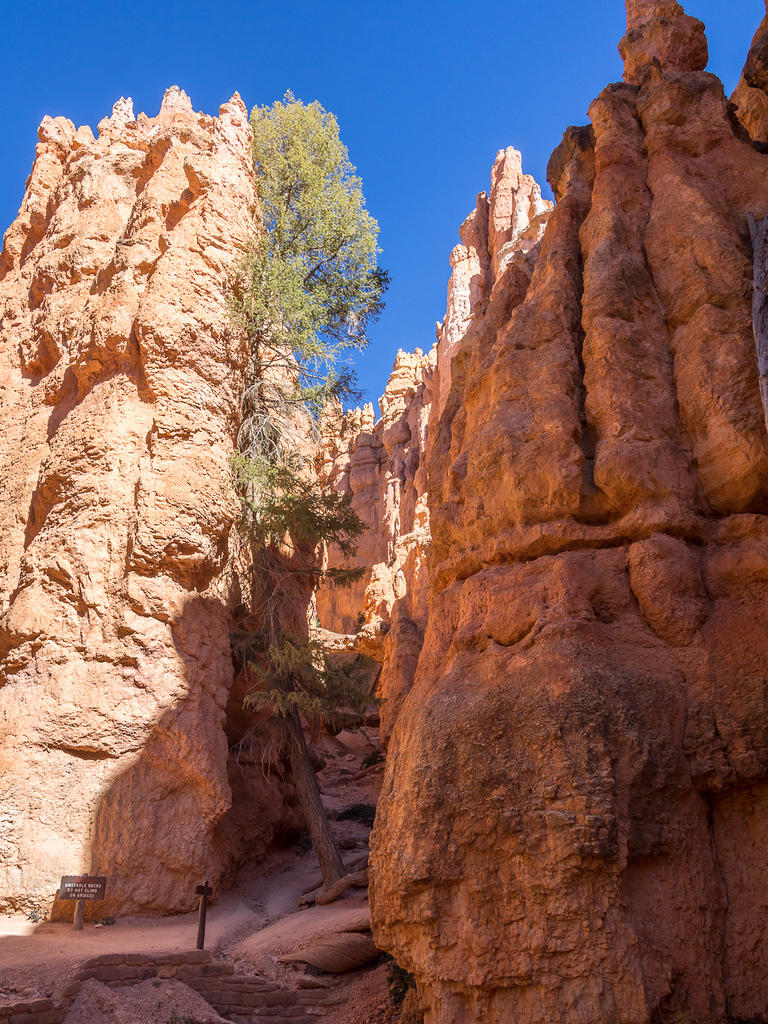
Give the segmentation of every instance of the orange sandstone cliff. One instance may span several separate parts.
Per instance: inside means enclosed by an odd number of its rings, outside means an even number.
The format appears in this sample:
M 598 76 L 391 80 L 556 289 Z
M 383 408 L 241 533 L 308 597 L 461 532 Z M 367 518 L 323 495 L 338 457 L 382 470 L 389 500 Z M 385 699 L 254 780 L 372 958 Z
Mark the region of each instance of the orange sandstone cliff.
M 521 154 L 511 147 L 499 152 L 492 170 L 490 195 L 480 193 L 475 208 L 459 229 L 462 242 L 451 251 L 446 317 L 436 325 L 437 340 L 428 354 L 399 352 L 380 403 L 381 416 L 376 422 L 371 404 L 344 414 L 331 409 L 325 418 L 317 464 L 320 477 L 351 497 L 352 504 L 366 526 L 354 564 L 366 566 L 366 575 L 355 587 L 343 590 L 321 589 L 316 598 L 320 626 L 335 632 L 359 631 L 355 646 L 382 664 L 376 692 L 381 703 L 381 736 L 386 743 L 403 701 L 411 688 L 427 622 L 429 593 L 426 559 L 431 544 L 427 482 L 427 458 L 432 437 L 451 388 L 451 362 L 472 320 L 483 312 L 492 295 L 525 292 L 553 203 L 543 199 L 537 182 L 522 171 Z
M 230 533 L 238 509 L 227 463 L 234 449 L 246 356 L 246 344 L 230 330 L 226 293 L 232 272 L 249 240 L 255 204 L 246 109 L 237 95 L 214 118 L 195 113 L 187 96 L 175 87 L 167 91 L 158 117 L 134 116 L 130 102 L 122 99 L 94 133 L 61 118 L 43 120 L 37 154 L 20 214 L 6 234 L 0 265 L 0 387 L 3 416 L 0 482 L 0 896 L 4 910 L 49 902 L 61 875 L 86 871 L 109 874 L 109 907 L 122 910 L 176 910 L 191 907 L 201 877 L 221 878 L 239 842 L 268 843 L 283 811 L 282 801 L 262 779 L 248 796 L 255 807 L 239 829 L 232 829 L 225 708 L 233 676 L 230 651 L 231 607 L 239 599 L 231 566 Z
M 423 355 L 419 349 L 413 355 L 400 351 L 380 404 L 382 416 L 375 424 L 372 405 L 342 414 L 338 409 L 328 411 L 322 425 L 322 441 L 317 460 L 319 477 L 351 497 L 351 503 L 366 526 L 356 558 L 350 562 L 331 552 L 329 561 L 366 566 L 365 577 L 350 588 L 321 587 L 316 596 L 318 620 L 323 628 L 340 633 L 355 634 L 355 646 L 382 664 L 376 690 L 382 702 L 380 713 L 382 735 L 386 741 L 403 699 L 411 687 L 426 625 L 428 586 L 425 557 L 430 538 L 426 500 L 426 470 L 425 449 L 435 373 L 434 352 Z
M 556 200 L 530 277 L 512 259 L 459 333 L 425 449 L 430 530 L 428 619 L 414 683 L 394 724 L 372 852 L 372 902 L 376 941 L 415 975 L 427 1024 L 493 1024 L 763 1020 L 768 1007 L 768 439 L 758 385 L 751 321 L 752 254 L 747 216 L 768 214 L 768 158 L 760 144 L 768 124 L 757 116 L 763 79 L 753 74 L 730 105 L 717 78 L 708 72 L 704 26 L 669 0 L 628 0 L 624 82 L 609 86 L 590 106 L 588 127 L 568 129 L 548 168 Z

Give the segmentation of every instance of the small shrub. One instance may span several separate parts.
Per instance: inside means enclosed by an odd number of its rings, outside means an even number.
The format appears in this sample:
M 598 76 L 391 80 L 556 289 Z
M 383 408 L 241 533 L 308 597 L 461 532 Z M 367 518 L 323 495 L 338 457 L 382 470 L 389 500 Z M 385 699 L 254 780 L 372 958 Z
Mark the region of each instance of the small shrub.
M 412 974 L 403 968 L 393 960 L 387 966 L 386 970 L 390 995 L 393 1003 L 396 1007 L 401 1006 L 408 991 L 415 988 L 415 980 Z
M 370 828 L 373 827 L 375 817 L 376 809 L 374 805 L 363 803 L 356 803 L 347 808 L 339 814 L 339 820 L 356 820 Z
M 33 923 L 38 923 L 48 919 L 48 912 L 40 905 L 36 905 L 31 908 L 27 915 L 27 920 Z

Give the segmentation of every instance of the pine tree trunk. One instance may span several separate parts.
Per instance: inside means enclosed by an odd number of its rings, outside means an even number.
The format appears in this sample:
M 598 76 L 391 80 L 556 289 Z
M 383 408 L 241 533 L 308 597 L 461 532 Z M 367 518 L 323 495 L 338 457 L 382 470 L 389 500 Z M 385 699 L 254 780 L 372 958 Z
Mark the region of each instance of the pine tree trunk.
M 301 723 L 296 713 L 292 713 L 283 718 L 291 771 L 314 849 L 320 865 L 324 886 L 328 886 L 345 874 L 345 869 L 324 808 L 322 804 L 320 789 L 312 763 Z

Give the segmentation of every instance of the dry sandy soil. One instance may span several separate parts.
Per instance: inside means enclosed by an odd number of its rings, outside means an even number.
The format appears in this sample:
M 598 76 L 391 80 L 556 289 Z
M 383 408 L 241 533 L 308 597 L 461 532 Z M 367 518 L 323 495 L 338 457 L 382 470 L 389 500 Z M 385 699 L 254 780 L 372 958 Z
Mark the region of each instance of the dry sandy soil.
M 86 982 L 67 1014 L 65 1024 L 93 1024 L 97 1022 L 108 1022 L 112 1024 L 154 1024 L 160 1015 L 164 1021 L 193 1021 L 197 1024 L 219 1024 L 226 1020 L 216 1013 L 204 999 L 189 987 L 177 981 L 169 980 L 158 982 L 145 981 L 123 989 L 115 990 L 93 980 Z
M 232 891 L 210 905 L 207 922 L 206 945 L 214 954 L 233 963 L 238 973 L 263 975 L 290 987 L 301 985 L 332 985 L 345 995 L 344 1004 L 325 1019 L 331 1024 L 389 1024 L 399 1018 L 391 1006 L 384 966 L 355 971 L 343 976 L 307 976 L 304 965 L 279 964 L 278 956 L 307 948 L 314 941 L 349 927 L 359 928 L 368 911 L 367 891 L 351 890 L 333 905 L 297 910 L 297 899 L 321 882 L 315 854 L 297 848 L 275 851 L 267 861 L 245 867 Z M 120 917 L 109 927 L 87 923 L 80 933 L 64 922 L 35 924 L 21 917 L 0 917 L 0 1003 L 48 996 L 68 982 L 79 964 L 93 956 L 114 952 L 164 953 L 194 949 L 197 930 L 196 914 L 159 918 Z M 381 776 L 381 765 L 363 772 L 361 762 L 376 736 L 368 729 L 365 736 L 343 736 L 347 745 L 335 741 L 324 744 L 326 767 L 320 774 L 324 802 L 332 816 L 355 803 L 375 803 Z M 345 847 L 345 862 L 352 867 L 367 851 L 368 828 L 357 821 L 333 821 L 334 829 Z M 142 1000 L 141 985 L 119 990 L 136 1005 L 120 1002 L 119 1018 L 149 1024 L 154 1019 Z M 92 1003 L 115 1001 L 113 995 L 94 989 L 77 1012 L 93 1021 Z M 187 996 L 176 991 L 182 1009 Z

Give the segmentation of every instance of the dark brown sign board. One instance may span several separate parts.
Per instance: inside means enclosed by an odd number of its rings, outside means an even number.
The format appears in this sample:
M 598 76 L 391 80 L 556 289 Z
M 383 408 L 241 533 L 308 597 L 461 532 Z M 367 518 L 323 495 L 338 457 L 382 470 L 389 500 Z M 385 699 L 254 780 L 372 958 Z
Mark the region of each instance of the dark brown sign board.
M 73 900 L 100 900 L 105 898 L 107 876 L 62 876 L 59 892 L 59 898 Z

